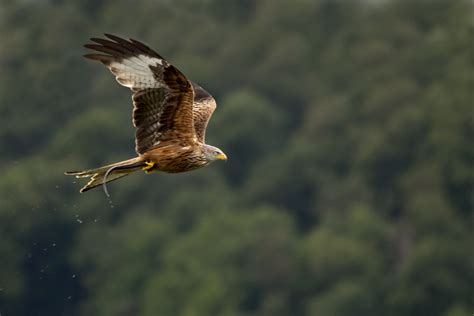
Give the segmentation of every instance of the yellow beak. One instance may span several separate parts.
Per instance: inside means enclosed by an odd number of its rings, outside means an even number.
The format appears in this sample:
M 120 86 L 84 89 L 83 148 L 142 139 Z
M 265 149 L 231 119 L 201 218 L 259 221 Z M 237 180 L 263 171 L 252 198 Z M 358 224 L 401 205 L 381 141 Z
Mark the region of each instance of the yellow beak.
M 227 160 L 227 156 L 223 153 L 221 153 L 217 155 L 214 157 L 218 160 L 222 160 L 226 161 Z

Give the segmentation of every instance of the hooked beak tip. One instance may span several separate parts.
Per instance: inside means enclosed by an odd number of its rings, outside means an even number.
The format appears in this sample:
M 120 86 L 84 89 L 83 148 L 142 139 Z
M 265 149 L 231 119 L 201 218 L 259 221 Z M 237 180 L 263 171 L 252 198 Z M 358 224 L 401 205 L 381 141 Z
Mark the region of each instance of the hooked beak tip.
M 224 153 L 221 153 L 217 155 L 216 158 L 216 159 L 221 160 L 227 161 L 228 158 L 227 157 Z

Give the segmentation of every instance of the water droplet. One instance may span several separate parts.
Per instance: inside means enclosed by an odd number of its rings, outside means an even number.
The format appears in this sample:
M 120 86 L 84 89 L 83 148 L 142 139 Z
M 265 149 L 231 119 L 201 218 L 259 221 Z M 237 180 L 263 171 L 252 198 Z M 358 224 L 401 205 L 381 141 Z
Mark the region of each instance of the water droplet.
M 76 278 L 76 275 L 74 274 L 73 273 L 72 278 Z
M 109 206 L 110 208 L 114 208 L 113 202 L 111 198 L 109 196 L 108 200 Z
M 81 224 L 84 222 L 80 219 L 75 220 L 80 224 Z
M 70 296 L 68 296 L 67 299 L 69 300 L 73 297 Z
M 55 247 L 56 245 L 57 244 L 53 242 L 52 245 L 52 247 Z

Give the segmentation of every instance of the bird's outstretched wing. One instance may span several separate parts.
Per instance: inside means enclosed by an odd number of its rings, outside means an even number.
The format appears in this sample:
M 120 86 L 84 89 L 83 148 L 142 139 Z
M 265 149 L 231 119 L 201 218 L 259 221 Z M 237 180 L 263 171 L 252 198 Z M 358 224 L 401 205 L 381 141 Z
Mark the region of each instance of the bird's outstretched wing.
M 201 87 L 195 83 L 191 81 L 194 91 L 193 115 L 194 121 L 194 126 L 196 135 L 199 141 L 203 143 L 205 142 L 205 134 L 208 123 L 213 113 L 216 108 L 216 103 L 214 98 L 205 90 Z
M 138 154 L 142 154 L 156 146 L 159 142 L 167 140 L 179 140 L 188 141 L 196 139 L 193 117 L 193 102 L 194 94 L 192 84 L 177 68 L 170 64 L 157 53 L 144 44 L 133 39 L 128 40 L 109 34 L 104 35 L 109 39 L 94 38 L 90 39 L 97 44 L 86 44 L 85 47 L 101 53 L 97 53 L 84 55 L 84 57 L 102 62 L 116 76 L 116 80 L 122 85 L 130 88 L 133 92 L 133 122 L 136 129 L 136 150 Z

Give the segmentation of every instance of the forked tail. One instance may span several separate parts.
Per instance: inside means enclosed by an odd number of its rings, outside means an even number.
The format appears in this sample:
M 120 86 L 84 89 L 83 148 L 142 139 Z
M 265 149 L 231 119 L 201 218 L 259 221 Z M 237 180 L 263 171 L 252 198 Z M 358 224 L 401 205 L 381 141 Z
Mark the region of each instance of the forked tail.
M 100 185 L 104 185 L 104 190 L 107 196 L 109 196 L 106 185 L 106 183 L 119 179 L 129 174 L 147 167 L 147 163 L 141 157 L 138 157 L 119 162 L 94 169 L 87 170 L 81 171 L 75 171 L 65 172 L 66 175 L 72 175 L 78 178 L 91 177 L 90 181 L 82 188 L 80 190 L 81 193 L 87 191 Z

